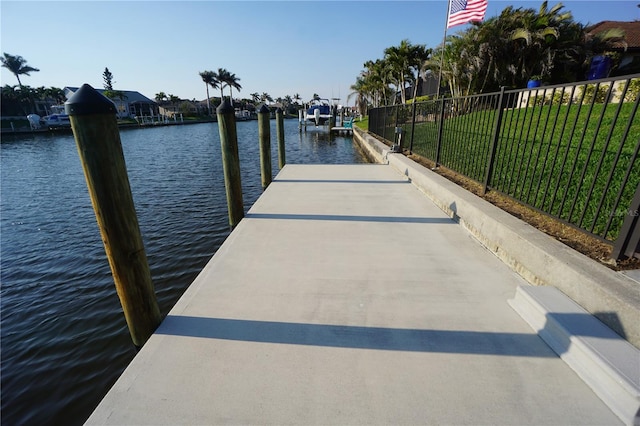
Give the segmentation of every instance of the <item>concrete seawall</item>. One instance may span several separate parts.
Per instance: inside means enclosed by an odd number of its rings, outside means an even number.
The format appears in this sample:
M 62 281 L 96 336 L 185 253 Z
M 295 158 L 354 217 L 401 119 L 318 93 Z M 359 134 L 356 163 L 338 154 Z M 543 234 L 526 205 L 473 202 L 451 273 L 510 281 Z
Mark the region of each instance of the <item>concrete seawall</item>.
M 354 129 L 354 139 L 374 161 L 391 165 L 403 174 L 445 212 L 457 221 L 500 259 L 533 285 L 555 287 L 636 347 L 640 349 L 640 283 L 623 274 L 603 266 L 475 195 L 401 154 L 390 153 L 388 147 L 362 130 Z

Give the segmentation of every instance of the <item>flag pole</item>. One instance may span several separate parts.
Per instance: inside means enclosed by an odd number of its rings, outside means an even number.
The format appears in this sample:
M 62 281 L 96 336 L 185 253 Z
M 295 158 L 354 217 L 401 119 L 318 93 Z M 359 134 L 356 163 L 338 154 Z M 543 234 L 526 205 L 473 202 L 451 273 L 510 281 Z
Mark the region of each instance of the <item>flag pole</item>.
M 448 25 L 448 20 L 450 13 L 451 4 L 451 0 L 448 0 L 447 10 L 444 28 L 444 33 L 442 45 L 440 64 L 440 68 L 438 80 L 438 86 L 437 91 L 436 100 L 440 98 L 440 94 L 442 79 L 442 71 L 444 64 L 444 52 L 446 40 Z

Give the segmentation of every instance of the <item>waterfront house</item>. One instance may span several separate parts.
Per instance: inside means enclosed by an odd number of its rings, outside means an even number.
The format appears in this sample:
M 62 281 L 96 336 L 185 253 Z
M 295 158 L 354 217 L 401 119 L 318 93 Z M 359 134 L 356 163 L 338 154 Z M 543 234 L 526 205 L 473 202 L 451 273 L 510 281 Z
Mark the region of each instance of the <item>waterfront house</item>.
M 122 96 L 115 99 L 110 99 L 116 104 L 117 114 L 118 118 L 133 118 L 137 116 L 149 116 L 158 115 L 158 104 L 140 93 L 136 91 L 115 91 L 122 94 Z M 65 87 L 64 90 L 66 98 L 68 99 L 80 88 L 76 87 Z M 101 89 L 95 89 L 104 95 L 105 90 Z

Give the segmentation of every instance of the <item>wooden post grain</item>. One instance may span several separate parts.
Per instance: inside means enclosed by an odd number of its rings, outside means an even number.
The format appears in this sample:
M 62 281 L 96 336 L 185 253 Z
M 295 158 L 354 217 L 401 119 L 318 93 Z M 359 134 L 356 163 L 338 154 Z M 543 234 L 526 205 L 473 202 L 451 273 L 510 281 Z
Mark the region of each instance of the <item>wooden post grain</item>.
M 244 216 L 244 211 L 239 158 L 238 149 L 237 134 L 234 108 L 227 99 L 225 99 L 216 110 L 219 130 L 224 174 L 230 227 L 234 228 L 239 223 Z
M 262 188 L 266 189 L 272 180 L 270 138 L 270 112 L 268 107 L 264 104 L 263 104 L 258 113 L 259 142 L 260 154 L 260 163 L 262 184 Z
M 153 333 L 159 324 L 161 318 L 135 210 L 126 168 L 116 117 L 116 109 L 114 103 L 85 83 L 64 105 L 69 117 L 91 199 L 117 291 L 134 345 L 140 348 Z
M 279 168 L 282 169 L 286 163 L 285 146 L 284 125 L 284 121 L 283 112 L 281 108 L 276 109 L 276 130 L 277 136 L 278 150 Z

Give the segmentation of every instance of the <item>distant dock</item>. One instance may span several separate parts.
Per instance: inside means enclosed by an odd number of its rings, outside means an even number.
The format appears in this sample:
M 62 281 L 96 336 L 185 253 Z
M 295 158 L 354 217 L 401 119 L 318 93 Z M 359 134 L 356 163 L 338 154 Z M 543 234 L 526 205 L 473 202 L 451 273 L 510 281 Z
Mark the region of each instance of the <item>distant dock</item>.
M 331 134 L 349 135 L 353 135 L 353 128 L 351 127 L 347 127 L 335 126 L 330 129 Z

